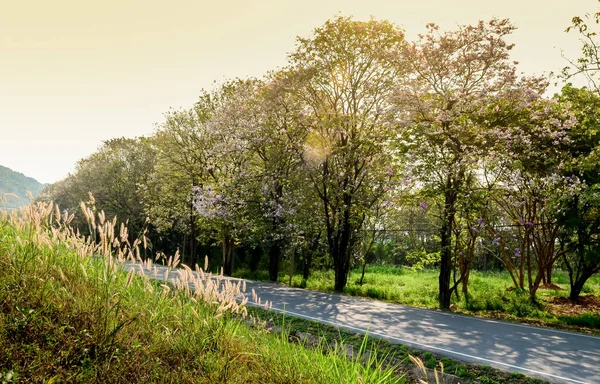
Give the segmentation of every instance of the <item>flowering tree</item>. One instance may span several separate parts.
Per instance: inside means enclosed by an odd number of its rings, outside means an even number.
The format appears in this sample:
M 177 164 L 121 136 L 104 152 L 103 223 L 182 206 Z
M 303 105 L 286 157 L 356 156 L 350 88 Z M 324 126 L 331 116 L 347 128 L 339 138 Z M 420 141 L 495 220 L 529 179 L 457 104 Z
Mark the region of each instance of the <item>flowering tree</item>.
M 496 212 L 488 216 L 488 223 L 498 223 L 487 228 L 493 238 L 492 242 L 501 256 L 501 260 L 511 275 L 516 288 L 528 290 L 532 302 L 541 283 L 552 284 L 552 268 L 555 262 L 565 251 L 556 247 L 560 227 L 553 217 L 552 210 L 557 198 L 570 188 L 572 180 L 563 178 L 560 172 L 568 159 L 569 133 L 577 120 L 565 104 L 543 98 L 539 93 L 531 93 L 527 87 L 512 93 L 513 98 L 499 101 L 501 106 L 494 119 L 504 122 L 511 121 L 508 125 L 497 126 L 490 132 L 496 137 L 494 151 L 503 155 L 490 158 L 498 182 L 490 196 L 495 203 L 488 212 L 495 208 Z M 490 105 L 491 109 L 497 109 L 500 105 Z M 525 287 L 525 276 L 528 280 Z
M 257 92 L 256 112 L 252 127 L 247 133 L 247 139 L 256 164 L 255 172 L 260 202 L 257 213 L 264 218 L 269 246 L 269 276 L 272 281 L 277 281 L 280 262 L 286 242 L 300 231 L 293 218 L 302 205 L 300 200 L 305 197 L 307 187 L 301 183 L 302 174 L 303 146 L 306 139 L 307 127 L 302 106 L 293 91 L 295 85 L 293 75 L 285 71 L 279 71 L 269 75 Z
M 487 156 L 492 143 L 486 130 L 490 125 L 490 118 L 496 111 L 488 109 L 489 105 L 506 96 L 513 89 L 521 86 L 513 63 L 508 60 L 512 46 L 505 42 L 505 37 L 515 29 L 507 20 L 494 19 L 487 23 L 481 22 L 473 26 L 462 26 L 457 30 L 441 34 L 437 25 L 429 24 L 427 33 L 407 47 L 403 55 L 409 61 L 411 74 L 398 86 L 395 99 L 401 116 L 400 123 L 404 130 L 399 144 L 407 150 L 407 162 L 413 165 L 412 171 L 420 180 L 425 188 L 442 197 L 440 222 L 441 256 L 439 283 L 439 300 L 441 308 L 449 308 L 451 295 L 457 284 L 450 286 L 452 263 L 452 237 L 458 200 L 463 196 L 468 196 L 478 163 Z
M 465 300 L 469 301 L 468 286 L 471 270 L 471 266 L 475 259 L 477 245 L 483 234 L 484 221 L 482 217 L 482 212 L 488 200 L 488 191 L 484 188 L 472 188 L 467 195 L 458 200 L 457 205 L 457 212 L 452 226 L 454 234 L 454 254 L 456 259 L 453 276 L 455 285 L 460 282 L 462 286 L 462 292 Z M 459 279 L 456 278 L 456 272 L 457 268 L 459 273 Z M 467 181 L 467 185 L 472 185 L 475 183 Z
M 515 288 L 529 292 L 531 300 L 535 301 L 537 291 L 542 283 L 548 286 L 552 284 L 552 269 L 556 261 L 566 253 L 564 249 L 557 247 L 560 226 L 554 219 L 552 215 L 553 204 L 558 196 L 569 188 L 568 181 L 558 177 L 540 177 L 526 175 L 521 171 L 516 171 L 508 181 L 513 183 L 509 186 L 492 194 L 496 213 L 486 215 L 490 223 L 486 228 L 492 239 L 489 250 L 498 255 L 500 260 L 506 268 L 512 278 Z
M 207 117 L 205 134 L 212 144 L 205 149 L 207 162 L 204 166 L 207 176 L 203 182 L 194 187 L 194 206 L 197 213 L 215 233 L 222 247 L 222 268 L 225 275 L 230 276 L 233 271 L 233 255 L 234 246 L 244 232 L 251 231 L 252 224 L 248 214 L 248 203 L 255 198 L 252 188 L 252 153 L 249 149 L 250 145 L 246 134 L 249 130 L 256 112 L 253 96 L 260 83 L 253 79 L 229 81 L 212 93 L 205 92 L 201 97 L 196 107 L 205 112 Z
M 528 145 L 522 147 L 521 155 L 536 156 L 535 147 L 523 133 L 524 128 L 552 133 L 547 126 L 563 122 L 545 113 L 548 106 L 538 105 L 547 86 L 545 78 L 519 78 L 516 74 L 516 63 L 510 61 L 509 53 L 512 48 L 504 39 L 515 29 L 508 20 L 494 19 L 486 23 L 480 22 L 476 25 L 459 27 L 456 31 L 440 33 L 436 25 L 429 25 L 427 34 L 420 36 L 419 40 L 407 47 L 404 57 L 410 62 L 411 74 L 398 87 L 395 100 L 399 108 L 400 124 L 405 128 L 399 145 L 406 149 L 408 162 L 425 189 L 442 197 L 440 221 L 441 256 L 439 286 L 440 308 L 449 308 L 452 292 L 460 281 L 450 285 L 453 258 L 452 233 L 457 238 L 462 237 L 455 227 L 457 207 L 465 204 L 461 201 L 482 187 L 488 164 L 496 162 L 496 170 L 508 169 L 505 163 L 495 161 L 502 158 L 509 145 L 515 152 L 521 142 Z M 537 116 L 530 113 L 529 107 L 536 107 Z M 528 117 L 535 118 L 532 123 L 525 122 Z
M 394 85 L 404 70 L 398 63 L 398 53 L 404 45 L 404 33 L 390 23 L 376 21 L 360 22 L 340 17 L 326 23 L 314 31 L 313 37 L 306 39 L 299 38 L 296 50 L 290 57 L 291 69 L 297 76 L 298 85 L 295 91 L 305 107 L 310 123 L 304 156 L 305 164 L 309 171 L 311 181 L 321 203 L 329 253 L 333 261 L 335 276 L 334 290 L 342 291 L 345 287 L 358 232 L 363 226 L 365 212 L 375 205 L 384 194 L 384 187 L 389 178 L 388 166 L 391 158 L 386 148 L 391 133 L 390 123 L 386 118 L 389 111 L 389 98 Z

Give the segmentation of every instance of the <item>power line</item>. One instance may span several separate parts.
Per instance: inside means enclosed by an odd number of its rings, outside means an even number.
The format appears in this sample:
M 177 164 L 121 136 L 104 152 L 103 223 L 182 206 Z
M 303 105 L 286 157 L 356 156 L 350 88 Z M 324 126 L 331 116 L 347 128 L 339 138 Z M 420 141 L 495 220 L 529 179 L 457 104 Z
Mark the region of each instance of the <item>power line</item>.
M 382 229 L 361 229 L 360 232 L 378 232 L 382 233 L 389 232 L 393 233 L 398 232 L 431 232 L 438 231 L 441 229 L 438 227 L 419 227 L 415 228 L 404 228 Z M 535 227 L 539 227 L 547 225 L 556 225 L 556 222 L 544 222 L 540 223 L 511 224 L 493 225 L 487 225 L 483 227 L 475 227 L 476 231 L 481 231 L 487 228 L 498 229 L 504 229 L 524 227 L 528 228 Z

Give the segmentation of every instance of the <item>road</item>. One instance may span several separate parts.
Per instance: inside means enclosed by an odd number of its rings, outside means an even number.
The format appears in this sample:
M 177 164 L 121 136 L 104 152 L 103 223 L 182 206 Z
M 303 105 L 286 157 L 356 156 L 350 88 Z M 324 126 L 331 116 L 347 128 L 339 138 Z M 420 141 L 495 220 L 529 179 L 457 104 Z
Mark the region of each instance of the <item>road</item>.
M 263 303 L 267 300 L 272 303 L 273 310 L 294 316 L 320 322 L 363 334 L 368 331 L 369 335 L 464 361 L 493 367 L 511 372 L 517 372 L 547 380 L 553 383 L 600 383 L 600 337 L 517 324 L 507 323 L 458 315 L 439 311 L 414 308 L 367 299 L 287 287 L 268 283 L 246 281 L 246 293 L 254 289 Z M 152 274 L 159 277 L 164 276 L 164 267 L 152 266 L 159 269 Z M 170 280 L 177 275 L 172 272 Z M 132 267 L 125 265 L 125 270 Z

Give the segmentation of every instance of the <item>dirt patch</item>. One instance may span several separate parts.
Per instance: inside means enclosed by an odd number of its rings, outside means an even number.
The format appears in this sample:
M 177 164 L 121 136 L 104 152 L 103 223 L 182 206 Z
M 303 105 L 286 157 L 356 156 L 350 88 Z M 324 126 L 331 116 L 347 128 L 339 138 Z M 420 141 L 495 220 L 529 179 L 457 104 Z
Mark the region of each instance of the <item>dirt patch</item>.
M 563 290 L 563 288 L 555 284 L 544 284 L 540 286 L 539 289 L 557 290 Z
M 547 302 L 547 308 L 554 316 L 567 316 L 574 317 L 587 312 L 591 312 L 600 313 L 600 297 L 592 295 L 582 295 L 577 302 L 572 302 L 566 297 L 554 297 Z

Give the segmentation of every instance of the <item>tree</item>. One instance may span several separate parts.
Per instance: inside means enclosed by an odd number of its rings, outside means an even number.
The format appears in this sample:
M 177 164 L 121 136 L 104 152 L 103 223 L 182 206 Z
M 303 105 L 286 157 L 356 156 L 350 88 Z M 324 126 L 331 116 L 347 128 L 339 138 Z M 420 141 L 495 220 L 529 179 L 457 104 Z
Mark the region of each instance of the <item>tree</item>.
M 577 119 L 577 123 L 569 133 L 570 142 L 569 147 L 571 158 L 563 168 L 561 173 L 570 180 L 570 189 L 558 199 L 557 208 L 554 213 L 562 229 L 561 240 L 567 251 L 563 256 L 564 265 L 569 274 L 570 284 L 570 297 L 571 301 L 577 301 L 585 283 L 592 276 L 600 271 L 600 134 L 600 97 L 597 92 L 584 88 L 578 89 L 568 85 L 563 88 L 557 100 L 570 104 L 571 108 Z
M 573 17 L 571 26 L 567 27 L 566 32 L 576 31 L 582 40 L 581 57 L 574 59 L 566 58 L 569 63 L 562 71 L 563 78 L 567 81 L 582 75 L 587 81 L 591 89 L 576 89 L 569 84 L 563 88 L 559 100 L 572 103 L 578 122 L 571 136 L 573 143 L 570 150 L 573 158 L 567 170 L 574 173 L 574 184 L 578 187 L 572 189 L 571 193 L 560 201 L 562 209 L 558 211 L 557 216 L 563 227 L 562 239 L 569 250 L 563 260 L 570 276 L 570 299 L 574 301 L 578 299 L 585 282 L 594 274 L 598 272 L 600 267 L 598 215 L 598 182 L 598 164 L 600 164 L 600 137 L 598 120 L 599 102 L 600 85 L 598 75 L 600 71 L 600 47 L 597 41 L 598 34 L 597 27 L 600 22 L 600 12 Z
M 298 86 L 295 92 L 304 104 L 310 120 L 310 126 L 306 144 L 305 163 L 309 170 L 310 178 L 321 202 L 328 250 L 333 261 L 336 291 L 342 291 L 345 287 L 357 236 L 363 225 L 366 211 L 375 205 L 384 194 L 384 188 L 391 175 L 391 160 L 386 147 L 391 135 L 391 124 L 387 118 L 389 110 L 389 99 L 394 85 L 403 72 L 403 67 L 398 62 L 398 53 L 404 45 L 404 33 L 391 23 L 372 20 L 365 22 L 353 21 L 349 18 L 339 17 L 314 30 L 313 38 L 299 38 L 295 52 L 290 55 L 291 69 L 298 77 Z
M 255 115 L 257 111 L 255 94 L 262 83 L 253 79 L 229 81 L 213 92 L 204 94 L 200 101 L 205 105 L 203 109 L 213 111 L 206 123 L 205 135 L 209 138 L 211 145 L 206 147 L 208 162 L 205 166 L 207 178 L 194 187 L 194 206 L 196 211 L 206 222 L 215 233 L 222 247 L 222 266 L 224 275 L 231 276 L 233 269 L 234 245 L 244 234 L 252 231 L 253 222 L 249 214 L 249 203 L 257 200 L 255 184 L 255 167 L 253 153 L 250 148 L 249 135 L 254 129 Z
M 598 75 L 600 72 L 600 47 L 597 41 L 598 32 L 595 29 L 600 22 L 600 11 L 592 14 L 587 14 L 582 17 L 578 16 L 573 17 L 571 25 L 565 30 L 568 32 L 574 31 L 578 33 L 581 38 L 582 45 L 581 48 L 581 56 L 575 59 L 565 58 L 570 64 L 562 70 L 562 77 L 567 80 L 577 77 L 582 76 L 587 80 L 591 88 L 600 93 L 600 85 Z
M 303 189 L 307 188 L 301 182 L 304 144 L 307 136 L 307 129 L 302 105 L 294 93 L 294 76 L 288 72 L 280 71 L 270 75 L 258 90 L 257 95 L 255 119 L 247 134 L 250 149 L 256 156 L 256 181 L 260 189 L 260 205 L 258 214 L 264 217 L 269 246 L 269 276 L 272 281 L 277 281 L 280 263 L 284 247 L 288 239 L 298 234 L 298 228 L 294 225 L 292 217 L 302 205 L 301 199 L 305 196 Z
M 482 215 L 488 196 L 487 190 L 482 188 L 478 189 L 472 188 L 468 193 L 469 195 L 459 200 L 457 206 L 457 213 L 455 217 L 455 221 L 452 226 L 455 238 L 454 245 L 454 253 L 456 261 L 453 275 L 455 286 L 459 280 L 462 285 L 462 292 L 465 300 L 469 301 L 468 286 L 472 263 L 474 262 L 477 245 L 481 238 L 484 225 L 484 221 Z M 459 279 L 456 279 L 456 265 L 458 265 Z M 473 185 L 473 182 L 467 182 L 468 185 Z
M 488 231 L 493 238 L 492 243 L 502 262 L 513 280 L 515 288 L 528 291 L 532 302 L 536 300 L 536 293 L 542 283 L 549 287 L 552 285 L 552 269 L 556 261 L 563 255 L 565 251 L 557 247 L 560 225 L 553 219 L 552 210 L 554 202 L 568 187 L 564 180 L 554 175 L 550 177 L 539 177 L 539 175 L 529 175 L 521 170 L 517 170 L 512 174 L 512 178 L 504 180 L 510 183 L 502 190 L 496 192 L 493 197 L 497 210 L 496 221 L 491 221 Z
M 175 242 L 180 249 L 182 256 L 182 261 L 193 265 L 197 260 L 197 245 L 199 218 L 193 206 L 193 187 L 201 185 L 208 176 L 209 164 L 208 148 L 213 144 L 207 134 L 206 123 L 211 111 L 203 105 L 197 105 L 189 110 L 171 111 L 165 115 L 166 119 L 152 138 L 152 142 L 157 152 L 157 159 L 156 164 L 143 188 L 143 200 L 152 223 L 158 230 L 160 237 L 166 237 L 169 242 Z M 169 244 L 165 244 L 171 252 L 175 251 Z
M 127 222 L 131 233 L 137 235 L 145 225 L 147 214 L 142 201 L 141 186 L 146 184 L 152 172 L 155 161 L 155 152 L 147 138 L 128 139 L 123 137 L 106 141 L 96 152 L 86 158 L 82 159 L 77 163 L 75 172 L 63 180 L 49 186 L 45 193 L 45 198 L 53 200 L 63 208 L 73 212 L 77 211 L 81 201 L 87 201 L 90 191 L 94 197 L 97 209 L 104 211 L 108 217 L 118 216 L 123 222 Z M 79 217 L 79 227 L 83 232 L 87 226 Z
M 489 108 L 498 111 L 490 121 L 492 129 L 489 134 L 496 137 L 493 151 L 503 155 L 490 157 L 491 171 L 497 181 L 495 187 L 490 188 L 489 198 L 495 203 L 487 207 L 487 230 L 493 238 L 492 244 L 497 247 L 499 258 L 511 275 L 516 288 L 529 291 L 531 301 L 535 301 L 536 293 L 542 282 L 551 286 L 552 267 L 563 251 L 556 248 L 559 226 L 551 214 L 556 198 L 569 188 L 568 181 L 559 174 L 568 159 L 569 133 L 575 123 L 575 118 L 565 104 L 542 97 L 540 92 L 532 93 L 529 88 L 515 89 L 510 98 L 499 100 L 499 104 L 491 104 Z M 525 276 L 528 280 L 525 288 Z
M 462 26 L 457 30 L 440 34 L 436 25 L 428 24 L 428 32 L 406 48 L 402 55 L 409 61 L 411 75 L 398 86 L 395 99 L 402 117 L 401 121 L 404 131 L 399 145 L 407 149 L 407 162 L 413 165 L 413 174 L 418 177 L 424 188 L 442 197 L 440 221 L 441 257 L 439 284 L 439 307 L 446 309 L 450 306 L 451 294 L 458 282 L 450 286 L 453 255 L 452 238 L 458 201 L 469 194 L 470 181 L 476 181 L 475 173 L 479 163 L 485 158 L 494 139 L 487 134 L 486 130 L 490 125 L 489 116 L 497 112 L 487 107 L 501 98 L 508 97 L 513 89 L 527 86 L 518 80 L 514 64 L 509 59 L 509 53 L 512 48 L 504 39 L 515 29 L 507 20 L 494 19 L 487 23 L 481 22 L 473 26 Z

